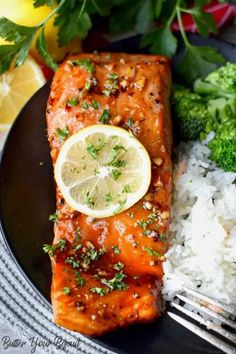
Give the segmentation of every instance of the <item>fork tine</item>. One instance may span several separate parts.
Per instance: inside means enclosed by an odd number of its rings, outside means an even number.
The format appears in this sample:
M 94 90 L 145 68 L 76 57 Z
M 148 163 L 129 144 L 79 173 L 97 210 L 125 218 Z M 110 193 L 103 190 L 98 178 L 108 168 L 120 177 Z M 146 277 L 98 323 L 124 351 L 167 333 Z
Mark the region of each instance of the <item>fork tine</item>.
M 215 324 L 199 315 L 189 310 L 174 302 L 171 302 L 171 305 L 177 309 L 201 324 L 207 327 L 207 329 L 211 330 L 215 332 L 216 332 L 224 337 L 234 343 L 236 343 L 236 335 L 226 330 L 220 326 Z
M 236 349 L 232 346 L 227 343 L 224 342 L 210 333 L 200 328 L 196 325 L 190 322 L 171 312 L 167 312 L 168 315 L 186 328 L 213 345 L 214 346 L 220 349 L 225 353 L 230 354 L 236 354 Z
M 190 294 L 208 303 L 220 308 L 223 311 L 219 313 L 222 313 L 223 315 L 224 311 L 225 311 L 231 314 L 236 317 L 236 309 L 229 305 L 225 304 L 213 299 L 212 298 L 201 293 L 195 290 L 191 289 L 187 287 L 182 288 L 185 292 Z
M 216 313 L 210 309 L 205 307 L 182 295 L 178 294 L 176 294 L 176 298 L 177 297 L 181 300 L 189 304 L 200 311 L 205 313 L 212 317 L 213 317 L 232 328 L 236 329 L 236 323 Z

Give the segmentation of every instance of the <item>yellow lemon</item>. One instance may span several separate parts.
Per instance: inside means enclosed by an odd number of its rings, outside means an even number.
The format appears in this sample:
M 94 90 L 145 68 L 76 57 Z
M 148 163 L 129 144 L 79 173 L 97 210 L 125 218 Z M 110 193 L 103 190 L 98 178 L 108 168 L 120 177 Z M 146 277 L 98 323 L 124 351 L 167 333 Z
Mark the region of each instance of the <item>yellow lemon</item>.
M 8 71 L 0 76 L 0 130 L 7 130 L 21 109 L 30 97 L 45 83 L 45 79 L 39 66 L 33 59 L 29 57 L 22 66 L 8 70 Z
M 0 17 L 6 17 L 16 23 L 20 25 L 29 26 L 34 26 L 38 24 L 42 21 L 49 15 L 52 10 L 49 6 L 42 6 L 38 8 L 33 8 L 33 0 L 11 0 L 7 2 L 4 0 L 0 0 Z M 45 36 L 48 44 L 49 50 L 53 58 L 57 61 L 62 60 L 67 52 L 79 52 L 81 49 L 81 41 L 78 39 L 72 41 L 67 47 L 59 48 L 57 43 L 57 39 L 58 27 L 53 26 L 54 18 L 56 17 L 52 17 L 46 25 L 45 30 Z M 42 62 L 42 60 L 37 51 L 35 46 L 36 38 L 31 47 L 30 53 L 37 61 Z M 5 43 L 0 37 L 0 44 Z
M 79 131 L 66 140 L 62 147 L 55 164 L 55 179 L 62 194 L 68 204 L 74 209 L 84 214 L 97 218 L 110 216 L 121 212 L 129 208 L 133 205 L 145 195 L 149 187 L 151 178 L 151 164 L 149 156 L 145 148 L 132 134 L 121 128 L 108 125 L 93 125 Z

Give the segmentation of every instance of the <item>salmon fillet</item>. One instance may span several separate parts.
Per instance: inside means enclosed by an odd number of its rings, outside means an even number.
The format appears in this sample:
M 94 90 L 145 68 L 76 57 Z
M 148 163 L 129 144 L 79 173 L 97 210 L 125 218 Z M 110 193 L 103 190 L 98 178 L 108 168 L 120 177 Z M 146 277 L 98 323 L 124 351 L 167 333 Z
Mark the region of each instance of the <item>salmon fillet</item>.
M 64 200 L 58 188 L 56 193 L 57 205 L 55 220 L 53 245 L 49 253 L 52 265 L 52 280 L 51 295 L 54 320 L 58 325 L 89 335 L 98 335 L 133 323 L 148 322 L 160 316 L 161 308 L 162 263 L 168 246 L 167 238 L 169 221 L 171 178 L 171 153 L 172 137 L 169 104 L 171 78 L 168 58 L 159 56 L 99 53 L 100 54 L 79 54 L 68 58 L 57 71 L 53 80 L 47 108 L 47 118 L 48 134 L 52 159 L 54 165 L 65 138 L 90 125 L 101 124 L 101 117 L 105 110 L 109 110 L 109 117 L 105 120 L 106 124 L 117 125 L 131 131 L 146 148 L 152 160 L 152 178 L 148 193 L 130 209 L 108 218 L 94 219 L 71 209 Z

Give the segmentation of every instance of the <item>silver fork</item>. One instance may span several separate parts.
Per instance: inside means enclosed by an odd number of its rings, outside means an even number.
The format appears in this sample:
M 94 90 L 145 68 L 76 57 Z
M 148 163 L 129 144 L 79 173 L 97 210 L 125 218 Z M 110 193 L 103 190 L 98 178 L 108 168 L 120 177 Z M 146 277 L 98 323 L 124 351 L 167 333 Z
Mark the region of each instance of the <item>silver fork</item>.
M 211 298 L 197 291 L 185 287 L 181 294 L 176 294 L 176 296 L 181 302 L 172 301 L 171 304 L 175 308 L 207 328 L 208 332 L 195 324 L 179 316 L 172 312 L 167 312 L 170 317 L 191 331 L 196 334 L 227 354 L 236 354 L 236 308 L 222 303 Z M 188 307 L 193 309 L 196 312 L 193 312 L 189 309 L 182 306 L 188 303 Z M 216 332 L 220 336 L 217 336 L 209 332 L 210 331 Z M 207 318 L 203 317 L 204 313 Z M 214 322 L 211 320 L 214 319 Z

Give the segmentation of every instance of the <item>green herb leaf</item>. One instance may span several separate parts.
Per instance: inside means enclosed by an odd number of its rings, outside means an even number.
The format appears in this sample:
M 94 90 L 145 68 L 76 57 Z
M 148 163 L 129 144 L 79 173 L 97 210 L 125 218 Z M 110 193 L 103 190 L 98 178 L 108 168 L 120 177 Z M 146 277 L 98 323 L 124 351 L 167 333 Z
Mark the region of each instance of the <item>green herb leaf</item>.
M 89 103 L 84 101 L 84 102 L 81 103 L 81 107 L 87 110 L 88 108 L 89 110 L 90 104 Z
M 100 115 L 99 122 L 100 122 L 104 124 L 107 123 L 108 119 L 109 121 L 110 115 L 111 117 L 110 110 L 108 109 L 104 109 L 101 116 Z
M 143 36 L 142 40 L 141 41 L 141 47 L 150 46 L 150 49 L 151 53 L 156 54 L 161 54 L 170 57 L 175 54 L 177 47 L 177 40 L 175 36 L 172 33 L 168 25 L 167 26 L 163 26 Z
M 68 107 L 77 106 L 78 104 L 78 99 L 75 95 L 74 97 L 71 97 L 71 98 L 67 100 L 66 104 Z
M 77 272 L 74 272 L 76 283 L 80 286 L 86 285 L 85 284 L 85 279 L 81 277 L 81 276 L 80 272 L 76 271 Z
M 99 109 L 101 105 L 100 102 L 99 102 L 95 100 L 93 100 L 92 103 L 92 107 L 95 109 Z
M 149 28 L 154 18 L 155 12 L 152 0 L 146 0 L 145 2 L 144 0 L 139 11 L 136 18 L 136 23 L 135 28 L 138 34 L 139 33 L 145 33 Z
M 107 294 L 108 292 L 108 290 L 100 287 L 92 287 L 94 288 L 90 288 L 90 291 L 93 293 L 95 293 L 101 296 L 103 296 Z
M 119 263 L 114 264 L 113 269 L 114 269 L 118 271 L 120 271 L 124 268 L 124 264 L 121 262 L 117 262 Z
M 222 56 L 217 50 L 216 48 L 196 46 L 189 45 L 186 50 L 184 56 L 178 66 L 178 72 L 185 80 L 189 84 L 199 77 L 204 78 L 206 77 L 208 73 L 213 71 L 217 68 L 217 64 L 225 63 L 225 59 Z
M 51 56 L 48 51 L 48 47 L 46 41 L 44 33 L 44 29 L 42 29 L 40 34 L 37 40 L 36 45 L 38 52 L 45 62 L 51 69 L 56 70 L 58 67 L 57 63 L 55 62 Z
M 8 19 L 3 17 L 4 18 L 0 18 L 0 36 L 7 41 L 12 42 L 14 44 L 4 45 L 0 45 L 0 74 L 9 69 L 12 62 L 14 62 L 14 65 L 17 66 L 22 65 L 27 58 L 28 52 L 34 36 L 37 30 L 37 27 L 31 27 L 21 26 L 14 23 Z
M 58 214 L 57 211 L 53 214 L 49 215 L 49 221 L 56 222 L 58 218 Z
M 52 245 L 44 244 L 43 246 L 43 250 L 44 252 L 49 254 L 50 257 L 53 257 L 54 256 L 56 251 L 58 250 L 63 251 L 66 249 L 66 240 L 60 239 L 57 244 Z
M 113 213 L 114 215 L 120 212 L 123 208 L 127 201 L 127 199 L 126 199 L 122 201 L 118 201 L 119 206 L 113 211 Z
M 34 0 L 34 4 L 32 5 L 36 8 L 44 5 L 50 6 L 52 8 L 54 4 L 54 0 Z
M 112 249 L 114 254 L 120 254 L 120 252 L 117 246 L 115 245 L 116 246 L 112 246 Z
M 118 179 L 121 175 L 122 174 L 120 170 L 114 169 L 112 171 L 113 178 L 116 180 L 118 180 Z
M 62 290 L 62 291 L 65 295 L 69 295 L 71 293 L 71 289 L 68 287 L 64 287 Z
M 146 252 L 147 252 L 149 256 L 161 257 L 163 255 L 161 254 L 155 250 L 151 248 L 147 247 L 144 247 L 143 245 L 142 249 Z
M 65 260 L 65 263 L 70 265 L 74 268 L 79 268 L 81 266 L 79 261 L 77 260 L 72 256 L 71 257 L 67 257 Z
M 86 149 L 87 151 L 91 156 L 95 161 L 97 158 L 98 152 L 98 148 L 97 150 L 93 144 L 89 144 L 91 145 L 88 145 Z
M 61 139 L 59 140 L 63 140 L 67 138 L 69 134 L 69 130 L 66 128 L 57 128 L 56 131 L 57 136 Z
M 108 193 L 104 196 L 104 199 L 108 205 L 111 201 L 112 203 L 113 198 L 110 192 Z
M 95 204 L 92 197 L 89 195 L 91 193 L 87 192 L 84 203 L 85 204 L 90 208 L 94 206 Z
M 127 276 L 121 271 L 120 273 L 116 273 L 114 277 L 111 279 L 103 279 L 102 278 L 101 283 L 105 285 L 112 290 L 118 290 L 123 291 L 121 290 L 126 290 L 130 287 L 122 281 Z
M 71 61 L 72 65 L 76 65 L 80 66 L 86 70 L 91 74 L 95 72 L 95 67 L 93 63 L 92 63 L 90 59 L 78 59 Z
M 132 127 L 134 123 L 133 119 L 132 118 L 128 118 L 127 122 L 126 120 L 125 128 L 129 129 L 132 128 Z
M 122 191 L 122 193 L 131 193 L 131 190 L 130 185 L 125 185 Z

